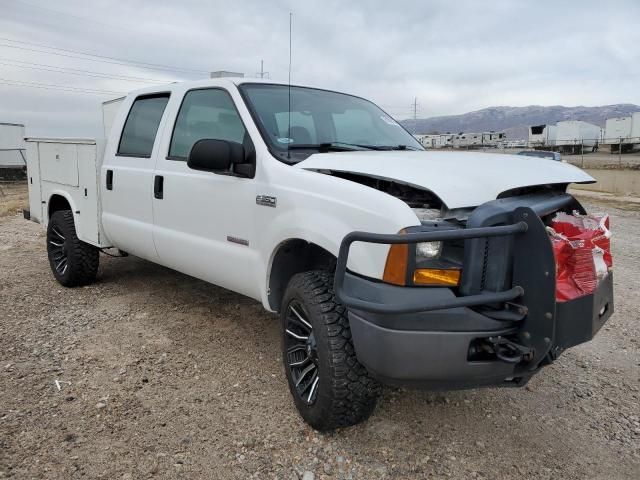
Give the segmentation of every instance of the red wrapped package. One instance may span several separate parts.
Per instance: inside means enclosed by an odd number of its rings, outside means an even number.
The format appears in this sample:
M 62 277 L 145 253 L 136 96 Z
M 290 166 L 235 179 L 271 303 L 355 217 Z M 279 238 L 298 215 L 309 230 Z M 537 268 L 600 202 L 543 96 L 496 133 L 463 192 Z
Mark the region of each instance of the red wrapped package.
M 570 300 L 592 293 L 596 288 L 598 284 L 608 273 L 612 266 L 612 260 L 610 246 L 609 216 L 586 215 L 558 213 L 548 229 L 553 248 L 556 265 L 556 301 L 561 302 Z

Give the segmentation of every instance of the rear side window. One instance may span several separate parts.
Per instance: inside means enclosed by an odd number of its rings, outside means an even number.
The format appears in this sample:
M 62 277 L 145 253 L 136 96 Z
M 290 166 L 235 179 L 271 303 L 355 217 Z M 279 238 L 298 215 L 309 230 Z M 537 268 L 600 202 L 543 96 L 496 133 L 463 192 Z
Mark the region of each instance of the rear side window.
M 159 124 L 169 98 L 169 94 L 151 95 L 150 96 L 140 97 L 135 100 L 127 117 L 120 141 L 117 154 L 122 156 L 145 157 L 150 157 L 151 155 Z
M 174 160 L 187 160 L 190 151 L 195 142 L 202 139 L 213 139 L 233 141 L 239 143 L 243 143 L 246 131 L 231 97 L 226 91 L 219 89 L 200 89 L 187 92 L 182 103 L 177 117 L 169 150 L 168 158 Z

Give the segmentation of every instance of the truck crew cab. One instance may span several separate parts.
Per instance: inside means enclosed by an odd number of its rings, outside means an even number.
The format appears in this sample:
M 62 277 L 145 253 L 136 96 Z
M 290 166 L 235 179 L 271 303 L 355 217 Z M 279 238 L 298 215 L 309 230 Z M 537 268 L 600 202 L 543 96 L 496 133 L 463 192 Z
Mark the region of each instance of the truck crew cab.
M 593 178 L 574 166 L 550 160 L 484 153 L 428 152 L 390 116 L 366 99 L 331 91 L 248 79 L 211 79 L 139 90 L 103 106 L 107 140 L 28 138 L 30 217 L 47 227 L 47 247 L 52 274 L 65 287 L 85 285 L 96 279 L 100 250 L 112 247 L 259 300 L 268 311 L 278 312 L 282 326 L 282 357 L 291 393 L 304 420 L 320 431 L 358 423 L 372 414 L 383 383 L 450 389 L 483 386 L 520 386 L 569 347 L 590 340 L 613 311 L 612 274 L 608 275 L 593 293 L 567 302 L 555 301 L 556 267 L 546 227 L 557 212 L 584 212 L 583 208 L 566 190 L 569 183 L 593 183 Z

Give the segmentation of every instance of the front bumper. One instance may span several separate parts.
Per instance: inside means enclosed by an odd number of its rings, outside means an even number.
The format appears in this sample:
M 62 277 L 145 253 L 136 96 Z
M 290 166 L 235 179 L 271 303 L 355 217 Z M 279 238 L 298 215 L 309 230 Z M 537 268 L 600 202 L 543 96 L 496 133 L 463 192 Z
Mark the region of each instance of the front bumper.
M 344 238 L 337 264 L 335 288 L 338 299 L 348 307 L 353 341 L 358 359 L 373 375 L 388 383 L 426 386 L 447 389 L 495 385 L 524 385 L 541 367 L 550 363 L 567 348 L 590 340 L 613 313 L 613 281 L 611 272 L 593 294 L 562 303 L 555 302 L 555 262 L 551 246 L 541 217 L 560 209 L 582 209 L 569 194 L 552 196 L 536 195 L 494 201 L 477 208 L 464 229 L 425 232 L 400 235 L 383 235 L 355 232 Z M 466 238 L 462 285 L 457 295 L 449 288 L 400 287 L 361 277 L 346 270 L 349 247 L 353 242 L 400 243 L 447 240 L 452 238 Z M 503 270 L 504 276 L 496 275 L 496 268 Z M 498 247 L 487 240 L 496 238 Z M 482 278 L 482 286 L 478 288 L 477 278 Z

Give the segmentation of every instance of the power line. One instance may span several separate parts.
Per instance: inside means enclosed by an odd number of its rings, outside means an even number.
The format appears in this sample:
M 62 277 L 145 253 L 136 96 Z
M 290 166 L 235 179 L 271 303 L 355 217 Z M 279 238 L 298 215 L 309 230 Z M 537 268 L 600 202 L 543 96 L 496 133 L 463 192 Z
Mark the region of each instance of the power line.
M 59 67 L 54 65 L 50 65 L 23 61 L 4 58 L 0 57 L 0 65 L 12 66 L 59 73 L 78 75 L 127 81 L 154 83 L 167 83 L 169 80 L 154 79 L 115 74 L 76 69 L 68 67 Z M 13 62 L 11 63 L 4 63 L 6 62 Z
M 11 86 L 24 87 L 39 88 L 44 89 L 57 90 L 80 93 L 99 94 L 125 94 L 125 92 L 105 90 L 94 89 L 70 86 L 59 85 L 34 82 L 30 82 L 0 78 L 0 84 Z
M 65 17 L 71 17 L 79 19 L 108 27 L 109 28 L 116 28 L 133 33 L 140 33 L 131 29 L 124 27 L 120 25 L 105 23 L 88 17 L 81 16 L 58 10 L 48 7 L 31 3 L 24 0 L 14 0 L 35 9 L 46 10 L 52 12 Z
M 0 44 L 0 46 L 55 55 L 72 58 L 78 58 L 90 61 L 124 65 L 135 66 L 139 68 L 143 68 L 159 70 L 165 70 L 186 73 L 200 74 L 209 72 L 204 70 L 200 70 L 178 67 L 167 65 L 144 62 L 97 54 L 77 50 L 54 47 L 39 43 L 20 41 L 4 37 L 0 37 L 1 41 L 21 44 L 39 48 L 30 48 L 13 45 Z M 99 60 L 83 57 L 78 55 L 90 56 L 98 58 Z M 43 51 L 42 48 L 50 50 L 57 50 L 58 52 Z M 67 52 L 67 54 L 59 53 L 60 52 Z

